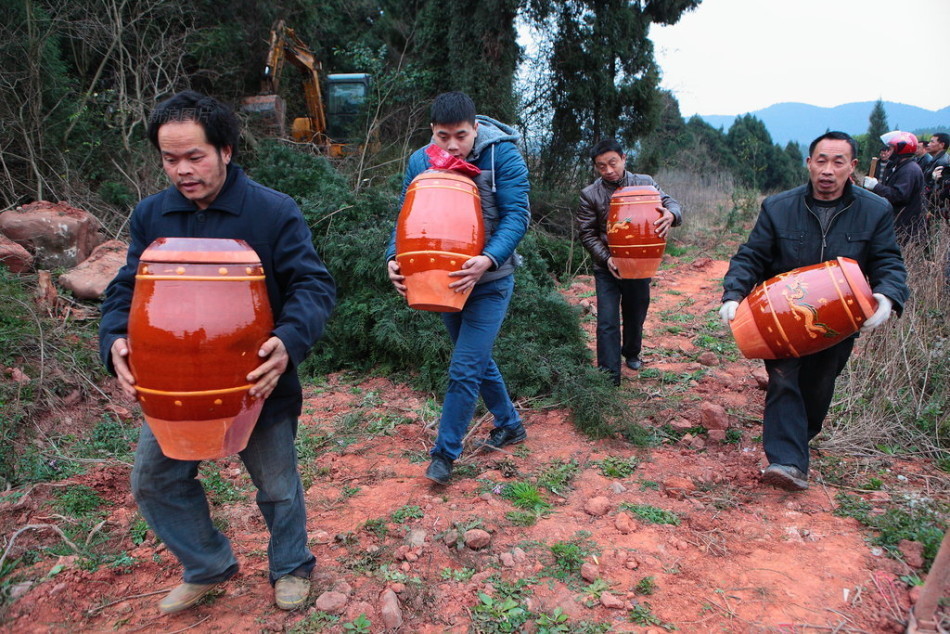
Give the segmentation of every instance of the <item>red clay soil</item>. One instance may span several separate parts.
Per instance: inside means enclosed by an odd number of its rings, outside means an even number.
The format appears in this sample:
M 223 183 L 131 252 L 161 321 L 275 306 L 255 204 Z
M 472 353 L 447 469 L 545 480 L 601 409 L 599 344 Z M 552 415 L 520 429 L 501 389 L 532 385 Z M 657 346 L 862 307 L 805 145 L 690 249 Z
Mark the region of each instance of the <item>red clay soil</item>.
M 682 380 L 682 398 L 672 405 L 632 402 L 643 409 L 641 424 L 694 430 L 655 448 L 639 449 L 620 439 L 592 441 L 576 430 L 564 409 L 522 409 L 529 441 L 507 452 L 464 456 L 451 485 L 440 489 L 422 477 L 433 438 L 431 396 L 382 379 L 335 375 L 307 391 L 301 436 L 311 439 L 314 458 L 303 461 L 312 551 L 318 559 L 311 598 L 304 610 L 288 613 L 276 609 L 267 579 L 266 528 L 253 502 L 253 490 L 237 458 L 215 463 L 225 480 L 245 492 L 240 501 L 216 504 L 213 512 L 232 540 L 242 571 L 197 607 L 173 616 L 161 616 L 155 606 L 161 594 L 181 581 L 178 561 L 150 534 L 137 546 L 129 529 L 140 519 L 129 491 L 129 465 L 94 466 L 68 482 L 88 485 L 113 504 L 103 528 L 117 537 L 111 547 L 135 559 L 126 566 L 84 570 L 75 556 L 41 561 L 20 576 L 31 579 L 0 614 L 3 631 L 243 632 L 314 631 L 340 632 L 362 613 L 373 623 L 368 631 L 385 632 L 382 594 L 389 588 L 396 592 L 404 632 L 508 631 L 499 623 L 477 627 L 481 592 L 493 597 L 522 583 L 517 595 L 524 608 L 551 615 L 559 608 L 569 619 L 567 631 L 599 631 L 592 624 L 609 624 L 617 632 L 741 632 L 899 632 L 910 605 L 909 589 L 899 576 L 921 572 L 872 548 L 856 520 L 834 516 L 836 488 L 814 475 L 809 491 L 791 494 L 758 483 L 763 456 L 759 440 L 763 393 L 753 375 L 762 363 L 706 356 L 700 365 L 695 324 L 705 322 L 719 305 L 720 281 L 727 263 L 705 259 L 662 271 L 655 277 L 641 376 L 626 369 L 621 390 L 662 393 L 656 376 L 693 375 Z M 506 515 L 518 509 L 502 495 L 504 484 L 530 480 L 556 463 L 577 462 L 579 472 L 567 490 L 543 494 L 553 507 L 532 526 L 516 526 Z M 5 546 L 17 530 L 30 525 L 63 523 L 47 506 L 53 486 L 40 486 L 15 501 L 0 501 L 0 522 Z M 884 491 L 926 491 L 930 496 L 947 493 L 932 490 L 939 473 L 924 463 L 890 459 L 882 473 Z M 718 442 L 696 432 L 703 402 L 725 407 L 739 442 Z M 584 576 L 556 574 L 551 545 L 574 543 L 585 556 Z M 20 533 L 10 556 L 60 541 L 50 529 Z M 627 477 L 607 478 L 598 463 L 608 457 L 641 460 Z M 676 514 L 679 524 L 649 523 L 629 510 L 630 505 L 646 505 Z M 572 304 L 593 303 L 591 278 L 580 278 L 564 293 Z M 314 602 L 332 588 L 340 592 L 336 620 L 322 616 Z M 477 550 L 465 545 L 462 533 L 471 526 L 488 532 L 490 542 Z M 859 493 L 878 507 L 887 507 L 888 493 Z M 364 430 L 351 444 L 342 430 L 348 421 Z M 491 424 L 483 417 L 474 436 L 486 434 Z M 593 318 L 583 320 L 593 346 Z

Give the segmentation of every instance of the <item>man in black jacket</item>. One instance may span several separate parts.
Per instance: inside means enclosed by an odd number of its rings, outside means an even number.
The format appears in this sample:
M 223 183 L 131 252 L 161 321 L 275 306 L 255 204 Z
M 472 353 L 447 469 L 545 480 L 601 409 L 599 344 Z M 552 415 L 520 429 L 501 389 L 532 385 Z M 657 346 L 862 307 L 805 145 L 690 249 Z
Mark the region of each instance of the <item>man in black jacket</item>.
M 302 401 L 302 389 L 296 370 L 322 332 L 335 302 L 335 284 L 314 248 L 309 228 L 294 199 L 254 182 L 232 161 L 240 134 L 240 122 L 230 109 L 215 99 L 187 90 L 159 104 L 150 117 L 147 136 L 158 152 L 171 186 L 139 202 L 130 221 L 131 242 L 126 263 L 108 287 L 100 325 L 100 356 L 127 396 L 136 397 L 137 387 L 129 365 L 128 323 L 140 255 L 158 237 L 232 238 L 246 241 L 260 257 L 274 322 L 271 336 L 257 352 L 261 364 L 247 376 L 250 397 L 264 399 L 263 408 L 245 449 L 239 454 L 258 490 L 256 499 L 271 535 L 268 547 L 269 575 L 278 608 L 289 610 L 305 606 L 315 559 L 308 546 L 304 500 L 294 443 Z M 142 425 L 132 473 L 132 490 L 143 517 L 184 567 L 184 581 L 159 601 L 159 610 L 166 615 L 187 609 L 239 570 L 230 542 L 212 521 L 203 487 L 197 477 L 200 462 L 166 458 L 147 423 Z
M 811 143 L 807 161 L 810 183 L 765 199 L 749 238 L 733 257 L 724 280 L 723 305 L 719 313 L 726 325 L 734 318 L 739 302 L 764 280 L 794 269 L 841 257 L 855 259 L 869 280 L 878 308 L 861 329 L 866 332 L 883 324 L 895 309 L 899 314 L 909 294 L 902 256 L 894 234 L 894 218 L 890 203 L 878 196 L 852 185 L 850 180 L 856 165 L 856 142 L 844 132 L 827 132 Z M 763 445 L 770 464 L 763 473 L 763 481 L 790 491 L 806 490 L 809 464 L 808 442 L 820 432 L 834 392 L 835 382 L 850 356 L 855 341 L 853 336 L 825 350 L 801 357 L 764 361 L 769 377 L 764 416 Z
M 882 136 L 892 153 L 880 179 L 869 176 L 865 177 L 863 183 L 865 188 L 886 199 L 892 205 L 895 215 L 895 232 L 901 245 L 905 246 L 910 243 L 925 243 L 927 239 L 927 219 L 924 208 L 924 174 L 915 158 L 917 147 L 917 139 L 915 135 L 900 131 L 893 131 Z

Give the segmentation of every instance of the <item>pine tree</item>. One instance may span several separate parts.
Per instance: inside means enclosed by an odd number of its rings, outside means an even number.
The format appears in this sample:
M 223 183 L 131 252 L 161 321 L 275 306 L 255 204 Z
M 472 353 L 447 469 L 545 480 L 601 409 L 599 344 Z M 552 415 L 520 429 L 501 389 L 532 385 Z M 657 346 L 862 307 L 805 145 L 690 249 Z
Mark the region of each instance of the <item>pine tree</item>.
M 886 113 L 883 101 L 879 99 L 874 105 L 869 117 L 869 125 L 866 138 L 859 149 L 860 157 L 860 164 L 864 166 L 868 165 L 871 158 L 876 157 L 882 144 L 880 137 L 884 134 L 889 131 Z
M 656 0 L 649 2 L 625 0 L 573 0 L 557 2 L 539 0 L 528 4 L 528 14 L 537 26 L 552 34 L 550 45 L 550 103 L 551 107 L 550 140 L 543 150 L 541 180 L 553 181 L 591 145 L 604 138 L 615 137 L 630 147 L 641 136 L 651 131 L 658 121 L 660 106 L 658 88 L 660 73 L 654 59 L 649 30 L 651 23 L 674 24 L 685 11 L 698 5 L 700 0 Z

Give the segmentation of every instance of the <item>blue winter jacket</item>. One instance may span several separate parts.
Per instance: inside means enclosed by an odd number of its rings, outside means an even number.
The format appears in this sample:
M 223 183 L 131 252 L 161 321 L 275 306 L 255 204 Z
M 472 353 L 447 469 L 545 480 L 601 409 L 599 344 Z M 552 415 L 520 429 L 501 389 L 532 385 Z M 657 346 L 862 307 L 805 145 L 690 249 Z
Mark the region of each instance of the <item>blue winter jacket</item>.
M 479 189 L 486 232 L 486 243 L 482 253 L 492 260 L 493 266 L 478 280 L 480 284 L 512 274 L 518 258 L 515 249 L 527 231 L 530 219 L 528 169 L 516 144 L 520 136 L 512 127 L 483 115 L 478 115 L 477 138 L 472 150 L 466 160 L 483 170 L 474 180 Z M 417 175 L 432 167 L 425 152 L 426 146 L 417 150 L 410 156 L 404 178 L 400 207 L 410 183 Z M 387 261 L 395 258 L 395 233 L 394 229 L 386 254 Z

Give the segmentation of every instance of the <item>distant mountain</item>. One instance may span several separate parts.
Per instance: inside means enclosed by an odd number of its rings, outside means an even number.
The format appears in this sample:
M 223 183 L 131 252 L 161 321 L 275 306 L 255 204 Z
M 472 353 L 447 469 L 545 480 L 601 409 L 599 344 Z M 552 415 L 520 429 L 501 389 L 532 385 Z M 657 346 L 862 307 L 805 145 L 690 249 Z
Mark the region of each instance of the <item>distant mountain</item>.
M 839 130 L 855 135 L 867 133 L 870 114 L 876 102 L 869 101 L 842 105 L 831 108 L 818 107 L 802 103 L 780 103 L 750 113 L 765 124 L 774 142 L 783 146 L 792 141 L 805 145 L 828 130 Z M 929 130 L 939 126 L 950 126 L 950 105 L 936 112 L 910 105 L 884 101 L 889 128 L 910 131 Z M 727 131 L 738 115 L 699 115 L 702 119 L 714 127 Z

